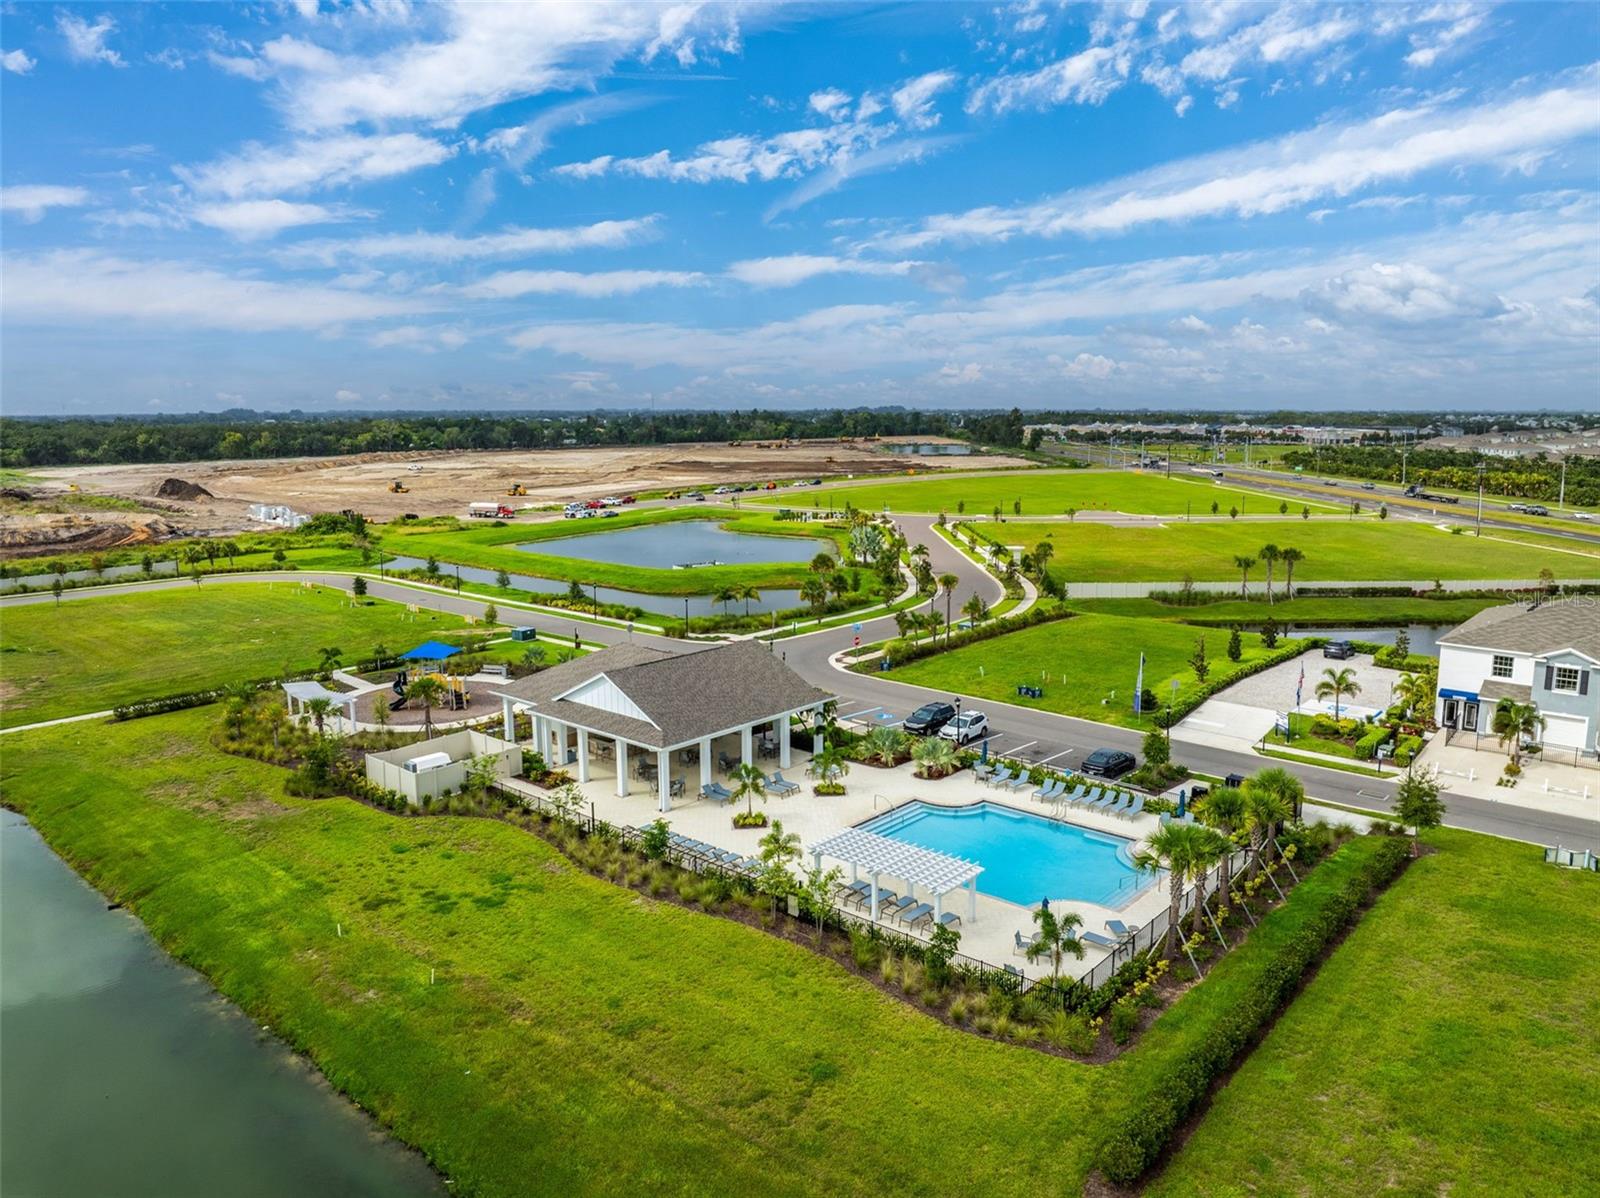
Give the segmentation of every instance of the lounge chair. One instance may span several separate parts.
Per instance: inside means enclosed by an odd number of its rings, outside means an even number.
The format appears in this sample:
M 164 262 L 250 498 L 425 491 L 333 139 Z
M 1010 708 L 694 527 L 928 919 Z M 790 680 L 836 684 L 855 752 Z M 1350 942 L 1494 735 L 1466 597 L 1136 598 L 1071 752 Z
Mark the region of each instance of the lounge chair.
M 732 801 L 732 793 L 718 783 L 713 782 L 701 787 L 700 793 L 701 797 L 720 804 Z
M 1088 789 L 1085 785 L 1080 783 L 1071 793 L 1063 793 L 1060 797 L 1060 801 L 1065 805 L 1075 805 L 1086 797 Z
M 932 904 L 920 903 L 902 912 L 899 917 L 903 923 L 913 927 L 924 921 L 931 923 L 933 914 Z
M 1002 785 L 1012 780 L 1013 774 L 1009 767 L 996 767 L 989 775 L 987 779 L 989 785 L 994 786 Z
M 886 905 L 880 902 L 880 917 L 899 919 L 904 913 L 917 905 L 914 898 L 908 896 L 898 898 L 892 903 Z
M 1095 932 L 1085 931 L 1080 931 L 1078 938 L 1087 943 L 1099 947 L 1115 950 L 1118 946 L 1118 942 Z
M 1097 787 L 1093 787 L 1080 799 L 1079 804 L 1083 808 L 1087 809 L 1092 807 L 1102 799 L 1104 792 L 1102 788 Z
M 1058 798 L 1064 788 L 1065 783 L 1057 779 L 1048 779 L 1032 792 L 1032 797 L 1043 802 L 1051 802 Z
M 1107 790 L 1102 797 L 1088 805 L 1093 809 L 1100 812 L 1108 811 L 1119 800 L 1119 793 L 1113 790 Z
M 1027 772 L 1022 772 L 1015 778 L 1003 784 L 1014 793 L 1019 792 L 1023 789 L 1031 785 L 1031 778 Z
M 1136 796 L 1131 806 L 1124 811 L 1120 813 L 1124 818 L 1131 819 L 1139 815 L 1143 810 L 1145 803 L 1145 795 Z
M 939 918 L 937 922 L 939 926 L 948 927 L 956 926 L 961 924 L 961 917 L 957 914 L 953 912 L 944 912 Z
M 1005 964 L 1003 968 L 1005 972 L 1020 979 L 1024 976 L 1019 968 L 1009 964 Z
M 779 772 L 773 772 L 767 781 L 767 785 L 781 795 L 786 795 L 799 792 L 801 788 L 799 785 L 787 780 Z
M 1109 919 L 1104 922 L 1107 930 L 1120 941 L 1128 939 L 1134 935 L 1135 929 L 1129 927 L 1120 920 Z
M 890 906 L 898 906 L 900 900 L 894 891 L 880 890 L 878 896 L 878 915 L 885 915 Z M 871 896 L 869 892 L 864 904 L 870 911 L 871 905 Z
M 987 762 L 980 762 L 973 766 L 974 775 L 980 780 L 985 780 L 995 767 Z
M 1119 816 L 1131 805 L 1131 797 L 1126 794 L 1120 794 L 1115 802 L 1103 808 L 1104 814 Z
M 841 898 L 847 901 L 854 896 L 865 896 L 870 895 L 870 883 L 863 881 L 857 881 L 843 887 L 841 891 Z

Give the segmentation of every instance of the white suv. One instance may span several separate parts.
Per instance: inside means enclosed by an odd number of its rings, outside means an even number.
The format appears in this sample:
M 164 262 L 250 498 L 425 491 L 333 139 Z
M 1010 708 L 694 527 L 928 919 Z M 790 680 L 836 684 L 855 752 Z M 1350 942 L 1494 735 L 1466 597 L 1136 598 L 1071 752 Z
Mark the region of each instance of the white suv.
M 986 714 L 980 711 L 968 711 L 961 713 L 945 724 L 938 734 L 942 738 L 951 740 L 960 746 L 989 735 L 989 727 Z

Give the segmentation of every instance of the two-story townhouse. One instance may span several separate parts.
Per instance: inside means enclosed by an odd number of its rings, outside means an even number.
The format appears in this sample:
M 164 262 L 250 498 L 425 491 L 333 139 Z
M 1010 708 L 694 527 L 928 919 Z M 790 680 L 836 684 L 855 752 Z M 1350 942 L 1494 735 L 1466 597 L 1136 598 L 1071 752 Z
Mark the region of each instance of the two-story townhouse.
M 1535 705 L 1545 722 L 1542 742 L 1548 748 L 1595 754 L 1600 733 L 1600 601 L 1583 597 L 1532 604 L 1513 604 L 1487 609 L 1439 638 L 1440 666 L 1435 718 L 1440 727 L 1488 736 L 1494 707 L 1503 697 Z

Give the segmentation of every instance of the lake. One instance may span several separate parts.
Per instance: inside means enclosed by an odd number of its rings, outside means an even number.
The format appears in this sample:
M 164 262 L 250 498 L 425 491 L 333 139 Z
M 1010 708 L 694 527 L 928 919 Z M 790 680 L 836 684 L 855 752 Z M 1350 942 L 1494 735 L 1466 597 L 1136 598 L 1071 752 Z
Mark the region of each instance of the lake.
M 0 811 L 0 1140 L 0 1192 L 22 1198 L 79 1198 L 86 1195 L 150 1198 L 227 1195 L 231 1198 L 439 1197 L 447 1190 L 420 1156 L 386 1136 L 372 1120 L 332 1090 L 318 1073 L 216 993 L 203 976 L 169 958 L 132 915 L 115 910 L 56 856 L 20 815 Z
M 809 538 L 761 535 L 732 531 L 709 519 L 644 525 L 615 531 L 585 529 L 582 534 L 518 545 L 525 552 L 599 562 L 663 569 L 689 565 L 795 563 L 808 562 L 819 553 L 836 554 L 836 546 L 830 541 Z
M 1316 636 L 1336 640 L 1351 640 L 1393 645 L 1402 627 L 1409 634 L 1411 653 L 1427 656 L 1438 656 L 1438 637 L 1449 631 L 1449 627 L 1413 624 L 1402 626 L 1351 628 L 1334 628 L 1306 625 L 1289 625 L 1282 631 L 1285 636 Z

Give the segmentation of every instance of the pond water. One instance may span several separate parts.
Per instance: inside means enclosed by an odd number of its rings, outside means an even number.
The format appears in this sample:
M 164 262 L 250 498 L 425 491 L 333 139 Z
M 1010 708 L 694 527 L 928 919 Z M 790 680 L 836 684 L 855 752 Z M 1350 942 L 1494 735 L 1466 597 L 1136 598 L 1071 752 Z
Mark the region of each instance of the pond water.
M 1347 628 L 1335 628 L 1305 625 L 1289 625 L 1283 630 L 1286 636 L 1316 636 L 1336 640 L 1348 640 L 1365 641 L 1389 645 L 1393 645 L 1402 626 Z M 1449 631 L 1449 627 L 1417 624 L 1403 626 L 1409 636 L 1411 653 L 1427 656 L 1438 656 L 1438 637 Z
M 636 592 L 601 586 L 596 596 L 600 602 L 634 606 L 653 613 L 683 617 L 686 597 Z M 771 589 L 762 591 L 760 599 L 749 601 L 750 613 L 764 613 L 802 606 L 797 589 Z M 567 594 L 569 583 L 512 572 L 509 576 L 512 587 L 540 594 Z M 723 607 L 708 595 L 688 596 L 690 616 L 723 615 Z M 495 585 L 496 572 L 474 567 L 460 566 L 459 575 L 463 582 Z M 422 569 L 426 564 L 424 559 L 402 555 L 385 562 L 387 569 Z M 442 577 L 453 579 L 458 571 L 455 566 L 441 564 Z M 744 613 L 746 605 L 742 600 L 728 606 L 730 615 Z M 594 588 L 585 586 L 585 594 L 594 594 Z
M 442 1195 L 447 1191 L 421 1157 L 395 1142 L 282 1045 L 215 993 L 202 976 L 169 958 L 131 915 L 114 910 L 49 849 L 22 817 L 0 811 L 0 1140 L 0 1193 L 34 1198 L 114 1194 L 124 1198 L 218 1195 L 240 1198 Z
M 106 567 L 98 577 L 90 570 L 66 571 L 61 576 L 66 583 L 80 582 L 97 578 L 108 581 L 143 576 L 144 572 L 141 563 Z M 20 578 L 10 578 L 0 579 L 0 594 L 24 585 L 34 588 L 48 588 L 57 575 L 52 573 L 24 575 Z M 160 560 L 152 562 L 152 574 L 169 576 L 177 573 L 177 562 L 170 560 Z
M 972 454 L 972 446 L 962 443 L 924 442 L 914 443 L 891 443 L 883 447 L 893 454 L 911 456 L 966 456 Z
M 836 553 L 833 542 L 807 538 L 751 534 L 728 530 L 715 521 L 692 520 L 648 525 L 614 531 L 585 529 L 581 534 L 519 545 L 526 552 L 591 561 L 663 569 L 689 565 L 791 563 L 808 562 L 819 553 Z

